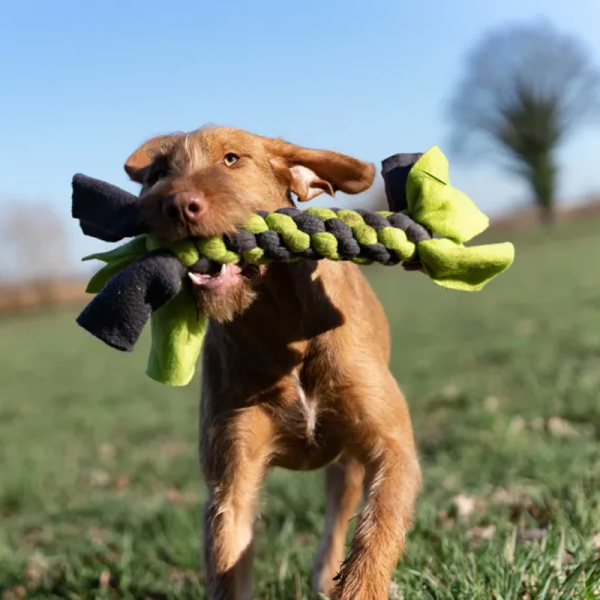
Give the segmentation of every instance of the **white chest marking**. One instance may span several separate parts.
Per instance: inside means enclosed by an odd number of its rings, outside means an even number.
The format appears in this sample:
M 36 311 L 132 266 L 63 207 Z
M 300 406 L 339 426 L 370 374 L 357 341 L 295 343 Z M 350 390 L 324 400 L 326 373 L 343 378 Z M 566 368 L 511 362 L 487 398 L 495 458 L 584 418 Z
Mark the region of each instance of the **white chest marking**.
M 312 439 L 316 423 L 317 413 L 315 401 L 310 401 L 307 397 L 300 382 L 298 380 L 297 388 L 299 403 L 304 415 L 306 426 L 306 434 L 309 439 Z

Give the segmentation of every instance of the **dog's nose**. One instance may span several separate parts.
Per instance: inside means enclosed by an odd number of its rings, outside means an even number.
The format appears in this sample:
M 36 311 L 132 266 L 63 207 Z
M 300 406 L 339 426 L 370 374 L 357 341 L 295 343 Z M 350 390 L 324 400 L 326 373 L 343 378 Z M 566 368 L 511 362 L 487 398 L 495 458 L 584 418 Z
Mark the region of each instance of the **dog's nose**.
M 202 200 L 200 194 L 193 192 L 182 192 L 168 196 L 164 201 L 163 208 L 165 215 L 172 219 L 180 219 L 192 222 L 197 222 L 202 211 Z
M 193 222 L 197 221 L 200 215 L 202 207 L 200 196 L 196 194 L 190 193 L 185 193 L 180 196 L 181 198 L 181 204 L 184 215 L 188 220 Z

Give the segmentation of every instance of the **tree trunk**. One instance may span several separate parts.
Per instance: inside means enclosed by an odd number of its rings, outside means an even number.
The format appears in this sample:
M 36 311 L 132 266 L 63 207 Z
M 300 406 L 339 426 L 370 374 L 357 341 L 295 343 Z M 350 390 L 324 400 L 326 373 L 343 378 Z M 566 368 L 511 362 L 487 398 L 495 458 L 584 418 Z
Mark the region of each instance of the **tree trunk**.
M 540 211 L 540 220 L 543 225 L 548 226 L 554 224 L 555 220 L 555 196 L 557 173 L 557 169 L 554 163 L 551 150 L 535 156 L 529 164 L 529 180 L 534 196 L 535 201 Z
M 539 216 L 541 224 L 545 226 L 549 226 L 554 225 L 556 220 L 556 216 L 553 204 L 542 204 L 538 202 L 539 210 Z

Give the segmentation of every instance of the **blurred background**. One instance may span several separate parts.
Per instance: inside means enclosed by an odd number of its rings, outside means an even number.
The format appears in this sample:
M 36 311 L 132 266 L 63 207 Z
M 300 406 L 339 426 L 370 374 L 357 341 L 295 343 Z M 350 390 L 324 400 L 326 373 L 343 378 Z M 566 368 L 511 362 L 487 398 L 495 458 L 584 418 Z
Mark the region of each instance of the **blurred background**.
M 449 158 L 451 179 L 492 218 L 483 240 L 512 241 L 516 247 L 516 264 L 479 294 L 449 293 L 417 275 L 373 266 L 364 269 L 387 309 L 394 336 L 392 368 L 409 400 L 426 481 L 405 559 L 397 568 L 391 598 L 600 598 L 600 280 L 596 258 L 600 249 L 600 35 L 600 4 L 595 0 L 432 1 L 426 4 L 399 0 L 303 2 L 115 1 L 94 2 L 25 0 L 0 4 L 0 404 L 0 597 L 204 598 L 198 507 L 204 495 L 196 459 L 197 382 L 184 389 L 165 389 L 144 376 L 148 336 L 130 356 L 106 348 L 76 326 L 74 319 L 87 300 L 83 290 L 92 271 L 80 258 L 109 246 L 82 235 L 70 212 L 71 177 L 78 171 L 135 191 L 121 165 L 138 144 L 157 133 L 194 129 L 206 123 L 229 125 L 310 147 L 336 150 L 377 164 L 397 152 L 423 152 L 436 143 Z M 256 598 L 310 598 L 310 566 L 324 522 L 319 474 L 272 473 L 257 526 Z M 371 190 L 357 197 L 317 198 L 315 205 L 385 208 L 380 176 Z

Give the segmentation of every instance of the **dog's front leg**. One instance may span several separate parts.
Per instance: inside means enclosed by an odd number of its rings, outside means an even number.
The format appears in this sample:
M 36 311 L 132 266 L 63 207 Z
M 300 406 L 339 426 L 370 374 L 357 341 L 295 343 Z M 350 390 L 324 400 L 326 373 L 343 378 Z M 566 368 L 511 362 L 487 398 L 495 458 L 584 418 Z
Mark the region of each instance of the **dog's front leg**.
M 374 396 L 373 391 L 357 386 L 355 393 L 362 397 L 368 412 L 368 418 L 363 419 L 356 429 L 354 450 L 365 466 L 365 504 L 360 514 L 349 552 L 337 578 L 337 584 L 330 596 L 331 600 L 387 600 L 393 571 L 405 548 L 405 535 L 411 523 L 415 500 L 421 485 L 421 474 L 404 398 L 389 374 L 380 384 L 385 384 L 385 395 L 380 397 Z
M 355 460 L 345 456 L 325 468 L 326 506 L 325 528 L 313 570 L 312 584 L 315 592 L 328 596 L 335 584 L 334 578 L 337 574 L 342 564 L 346 550 L 346 534 L 349 523 L 361 499 L 363 487 L 363 467 Z
M 388 450 L 389 454 L 367 466 L 367 475 L 366 504 L 360 515 L 348 557 L 343 565 L 338 578 L 338 584 L 330 595 L 331 600 L 388 600 L 392 574 L 397 562 L 404 552 L 405 534 L 411 522 L 415 485 L 418 476 L 415 472 L 415 467 L 410 465 L 412 461 L 396 450 Z
M 246 600 L 252 598 L 252 543 L 256 504 L 271 452 L 271 422 L 259 407 L 253 407 L 237 411 L 228 417 L 220 416 L 218 423 L 204 422 L 201 433 L 202 441 L 202 453 L 201 460 L 209 494 L 204 513 L 204 551 L 207 582 L 208 600 Z

